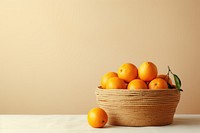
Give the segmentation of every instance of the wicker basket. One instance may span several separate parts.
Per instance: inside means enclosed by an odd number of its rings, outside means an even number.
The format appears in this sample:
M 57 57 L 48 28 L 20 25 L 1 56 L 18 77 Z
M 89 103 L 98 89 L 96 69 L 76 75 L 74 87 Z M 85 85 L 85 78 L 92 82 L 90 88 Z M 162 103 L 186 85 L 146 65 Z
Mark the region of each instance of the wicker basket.
M 180 93 L 177 89 L 173 89 L 151 90 L 147 89 L 139 90 L 115 89 L 105 89 L 97 88 L 96 91 L 97 104 L 107 112 L 109 118 L 108 122 L 110 125 L 131 126 L 161 126 L 171 124 L 173 121 L 174 114 L 176 110 L 176 108 L 180 99 Z

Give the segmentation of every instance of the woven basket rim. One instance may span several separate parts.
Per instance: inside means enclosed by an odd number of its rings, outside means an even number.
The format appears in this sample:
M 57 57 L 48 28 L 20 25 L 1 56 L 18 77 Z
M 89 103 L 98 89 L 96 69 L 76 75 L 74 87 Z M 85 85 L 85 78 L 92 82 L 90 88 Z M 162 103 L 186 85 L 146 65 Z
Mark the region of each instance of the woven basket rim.
M 141 91 L 145 92 L 149 92 L 153 91 L 151 92 L 160 91 L 178 91 L 178 89 L 177 88 L 167 89 L 155 89 L 157 90 L 149 89 L 139 89 L 135 90 L 123 89 L 102 89 L 99 85 L 97 88 L 97 92 L 99 90 L 112 91 L 125 92 L 141 92 Z

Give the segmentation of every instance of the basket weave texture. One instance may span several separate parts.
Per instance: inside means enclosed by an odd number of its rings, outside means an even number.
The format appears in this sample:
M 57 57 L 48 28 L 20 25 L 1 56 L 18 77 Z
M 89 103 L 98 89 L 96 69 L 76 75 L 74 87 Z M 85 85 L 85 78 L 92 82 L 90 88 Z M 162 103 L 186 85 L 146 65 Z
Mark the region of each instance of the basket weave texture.
M 115 89 L 105 89 L 97 88 L 96 90 L 96 94 L 97 104 L 107 112 L 109 118 L 108 122 L 110 125 L 131 126 L 160 126 L 167 125 L 172 123 L 175 111 L 180 99 L 180 93 L 177 89 L 173 89 L 151 90 L 147 89 L 139 90 Z

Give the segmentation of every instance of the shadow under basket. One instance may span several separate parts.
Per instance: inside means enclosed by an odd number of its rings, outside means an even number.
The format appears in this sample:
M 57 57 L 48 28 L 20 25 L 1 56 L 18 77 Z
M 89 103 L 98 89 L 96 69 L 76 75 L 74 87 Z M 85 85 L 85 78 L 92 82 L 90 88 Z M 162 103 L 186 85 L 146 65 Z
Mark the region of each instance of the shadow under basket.
M 97 88 L 96 91 L 96 97 L 98 106 L 103 109 L 107 112 L 108 116 L 108 122 L 110 125 L 127 126 L 159 126 L 168 125 L 172 123 L 175 112 L 180 99 L 180 92 L 176 89 L 166 89 L 154 90 L 146 89 L 138 90 L 116 89 L 105 89 Z

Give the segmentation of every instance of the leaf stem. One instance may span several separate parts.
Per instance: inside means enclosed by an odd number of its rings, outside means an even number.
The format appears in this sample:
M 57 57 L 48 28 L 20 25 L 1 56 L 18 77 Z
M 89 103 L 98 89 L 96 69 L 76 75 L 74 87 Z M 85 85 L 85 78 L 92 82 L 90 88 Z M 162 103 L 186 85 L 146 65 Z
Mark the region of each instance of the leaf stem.
M 171 70 L 169 66 L 168 67 L 168 74 L 170 72 L 173 76 L 174 74 Z

